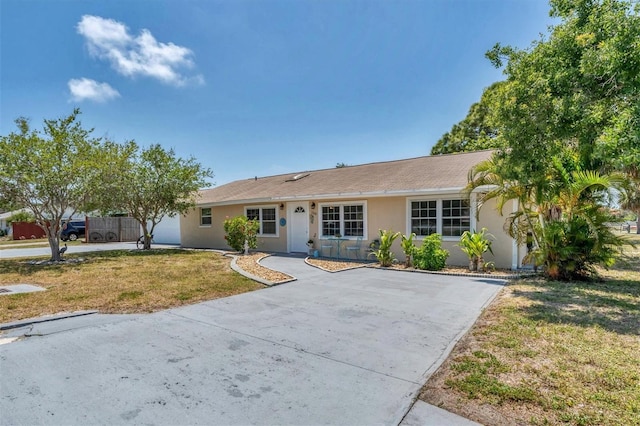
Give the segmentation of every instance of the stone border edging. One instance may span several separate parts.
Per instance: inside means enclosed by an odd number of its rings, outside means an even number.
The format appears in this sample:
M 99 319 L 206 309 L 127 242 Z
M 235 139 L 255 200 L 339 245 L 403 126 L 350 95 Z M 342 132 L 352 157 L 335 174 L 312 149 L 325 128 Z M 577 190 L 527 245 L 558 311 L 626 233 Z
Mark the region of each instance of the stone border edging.
M 237 255 L 230 253 L 223 253 L 222 254 L 227 257 L 233 258 L 230 265 L 233 270 L 250 279 L 260 283 L 269 287 L 271 287 L 291 282 L 297 280 L 297 278 L 293 277 L 289 280 L 278 282 L 272 282 L 268 280 L 261 278 L 246 271 L 240 267 L 237 263 Z M 257 263 L 262 267 L 273 271 L 273 269 L 267 267 L 261 264 L 260 261 L 265 258 L 272 255 L 268 254 L 263 257 L 259 259 Z M 284 274 L 290 276 L 290 274 Z M 277 272 L 283 272 L 279 271 L 274 271 Z
M 310 257 L 308 256 L 304 258 L 304 260 L 305 264 L 329 273 L 336 273 L 360 268 L 365 267 L 369 267 L 368 265 L 364 264 L 355 266 L 333 271 L 331 270 L 326 269 L 322 267 L 309 262 Z
M 415 269 L 398 269 L 386 267 L 374 266 L 366 266 L 372 268 L 386 270 L 396 271 L 400 272 L 421 273 L 431 274 L 438 275 L 459 276 L 470 277 L 485 278 L 500 279 L 515 279 L 522 278 L 526 276 L 536 276 L 533 274 L 519 274 L 497 275 L 493 275 L 489 273 L 476 273 L 472 272 L 468 273 L 458 272 L 434 271 L 423 270 Z

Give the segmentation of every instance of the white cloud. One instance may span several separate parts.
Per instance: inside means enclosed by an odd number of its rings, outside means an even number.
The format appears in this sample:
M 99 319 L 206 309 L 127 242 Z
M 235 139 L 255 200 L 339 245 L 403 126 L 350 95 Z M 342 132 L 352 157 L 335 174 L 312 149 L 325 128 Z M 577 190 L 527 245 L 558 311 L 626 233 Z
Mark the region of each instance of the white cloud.
M 98 102 L 104 102 L 121 96 L 119 92 L 106 83 L 100 83 L 94 80 L 85 78 L 73 79 L 69 80 L 68 85 L 71 95 L 71 100 L 80 102 L 86 100 L 90 100 Z
M 85 38 L 89 52 L 94 56 L 109 61 L 112 67 L 119 73 L 127 77 L 145 76 L 155 78 L 167 84 L 181 86 L 188 83 L 201 84 L 205 81 L 201 75 L 190 76 L 182 73 L 184 69 L 194 68 L 193 53 L 190 49 L 170 43 L 163 43 L 156 40 L 149 30 L 143 29 L 138 36 L 130 35 L 128 29 L 123 23 L 110 19 L 106 19 L 98 16 L 84 15 L 77 26 L 77 31 Z

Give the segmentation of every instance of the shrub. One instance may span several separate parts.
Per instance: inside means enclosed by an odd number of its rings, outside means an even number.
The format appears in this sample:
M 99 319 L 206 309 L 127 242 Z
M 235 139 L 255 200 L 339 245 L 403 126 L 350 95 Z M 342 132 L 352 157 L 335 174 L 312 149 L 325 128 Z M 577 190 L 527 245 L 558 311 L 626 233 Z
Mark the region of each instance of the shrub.
M 401 240 L 401 246 L 406 258 L 405 266 L 408 268 L 412 266 L 412 257 L 416 249 L 413 241 L 416 236 L 415 232 L 408 235 L 410 236 L 402 235 Z
M 493 255 L 492 246 L 492 242 L 489 238 L 494 238 L 493 235 L 487 232 L 487 228 L 482 228 L 481 232 L 470 231 L 466 231 L 462 234 L 459 245 L 461 249 L 468 257 L 470 261 L 469 268 L 472 272 L 476 270 L 480 271 L 484 271 L 484 253 L 488 251 Z
M 413 256 L 413 261 L 414 265 L 417 269 L 430 270 L 434 271 L 441 270 L 445 267 L 449 252 L 442 248 L 442 240 L 440 234 L 432 234 L 423 239 L 422 246 L 415 249 Z
M 395 239 L 402 234 L 399 232 L 394 232 L 390 230 L 379 230 L 380 235 L 379 244 L 378 248 L 373 250 L 369 255 L 375 256 L 378 261 L 379 261 L 381 266 L 386 267 L 391 266 L 393 262 L 397 260 L 394 256 L 393 252 L 391 251 L 391 247 Z
M 249 248 L 253 249 L 257 248 L 257 235 L 259 228 L 259 223 L 254 220 L 250 220 L 245 216 L 238 216 L 231 219 L 226 219 L 224 223 L 224 229 L 226 233 L 225 239 L 230 247 L 239 252 L 244 251 L 245 240 Z

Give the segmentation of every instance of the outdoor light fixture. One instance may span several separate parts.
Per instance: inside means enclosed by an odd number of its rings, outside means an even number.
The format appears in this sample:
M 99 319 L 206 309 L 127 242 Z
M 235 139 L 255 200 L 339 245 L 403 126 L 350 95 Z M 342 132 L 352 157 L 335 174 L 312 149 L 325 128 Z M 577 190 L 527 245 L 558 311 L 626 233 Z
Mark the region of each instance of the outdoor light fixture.
M 314 209 L 316 208 L 316 206 L 315 202 L 312 202 L 311 204 L 311 208 Z
M 284 205 L 282 202 L 279 207 L 281 211 L 282 210 L 284 209 Z

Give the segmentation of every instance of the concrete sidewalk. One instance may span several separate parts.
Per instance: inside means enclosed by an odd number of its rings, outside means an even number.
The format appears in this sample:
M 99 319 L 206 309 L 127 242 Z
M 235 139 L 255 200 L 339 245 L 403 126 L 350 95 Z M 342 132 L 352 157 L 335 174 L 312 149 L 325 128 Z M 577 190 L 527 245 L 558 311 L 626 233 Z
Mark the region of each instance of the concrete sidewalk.
M 306 266 L 301 259 L 274 256 L 265 260 L 265 265 L 297 276 L 298 281 L 271 288 L 147 315 L 117 316 L 91 315 L 33 326 L 27 338 L 0 346 L 0 424 L 334 424 L 398 424 L 404 419 L 404 425 L 431 424 L 467 424 L 465 420 L 423 403 L 412 404 L 425 379 L 438 367 L 456 341 L 476 319 L 478 314 L 503 286 L 500 280 L 454 277 L 362 269 L 332 274 Z

